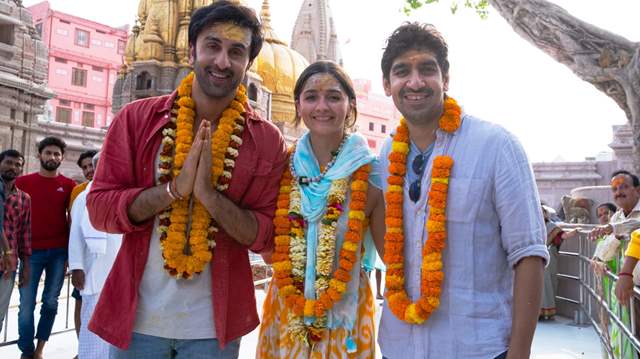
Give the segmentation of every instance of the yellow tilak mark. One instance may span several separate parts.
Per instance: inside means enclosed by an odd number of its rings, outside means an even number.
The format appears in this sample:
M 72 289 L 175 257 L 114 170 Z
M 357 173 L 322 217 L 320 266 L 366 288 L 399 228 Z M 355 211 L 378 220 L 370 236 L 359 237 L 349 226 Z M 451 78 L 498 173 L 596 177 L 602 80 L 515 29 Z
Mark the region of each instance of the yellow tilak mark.
M 249 29 L 242 27 L 230 22 L 226 22 L 224 23 L 218 24 L 213 27 L 213 31 L 219 33 L 223 37 L 229 40 L 242 43 L 248 47 L 251 43 Z

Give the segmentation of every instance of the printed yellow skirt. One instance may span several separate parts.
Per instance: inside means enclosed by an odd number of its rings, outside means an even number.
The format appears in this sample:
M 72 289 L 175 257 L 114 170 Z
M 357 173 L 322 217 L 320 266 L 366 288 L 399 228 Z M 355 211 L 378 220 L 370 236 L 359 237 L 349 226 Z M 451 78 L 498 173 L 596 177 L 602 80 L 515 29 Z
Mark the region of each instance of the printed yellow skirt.
M 358 313 L 352 334 L 353 338 L 357 345 L 357 353 L 348 354 L 345 343 L 349 333 L 344 329 L 327 330 L 322 341 L 316 343 L 313 349 L 302 342 L 292 342 L 287 333 L 287 313 L 283 300 L 276 295 L 277 287 L 271 282 L 267 296 L 264 302 L 263 315 L 259 336 L 256 357 L 263 359 L 304 359 L 311 358 L 315 359 L 370 358 L 375 358 L 374 300 L 367 276 L 361 270 L 358 300 Z

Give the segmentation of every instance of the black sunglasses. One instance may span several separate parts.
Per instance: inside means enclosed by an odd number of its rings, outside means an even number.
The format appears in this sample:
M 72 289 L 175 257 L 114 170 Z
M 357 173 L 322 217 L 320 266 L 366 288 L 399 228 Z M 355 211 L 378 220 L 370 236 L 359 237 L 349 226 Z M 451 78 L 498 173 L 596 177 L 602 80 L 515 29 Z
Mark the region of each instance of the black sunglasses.
M 418 177 L 415 181 L 410 184 L 409 191 L 409 197 L 414 203 L 417 202 L 420 197 L 421 191 L 421 178 L 423 173 L 426 166 L 426 157 L 423 153 L 419 155 L 417 155 L 412 163 L 412 169 Z

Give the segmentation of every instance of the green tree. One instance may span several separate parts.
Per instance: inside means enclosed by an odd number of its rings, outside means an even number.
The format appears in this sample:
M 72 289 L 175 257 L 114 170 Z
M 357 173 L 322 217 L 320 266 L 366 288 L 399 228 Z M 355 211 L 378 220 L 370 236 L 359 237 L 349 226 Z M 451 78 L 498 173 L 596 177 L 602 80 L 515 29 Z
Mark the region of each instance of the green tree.
M 575 75 L 594 86 L 617 103 L 625 113 L 631 125 L 633 132 L 634 165 L 636 173 L 640 173 L 640 43 L 631 41 L 619 35 L 592 25 L 573 16 L 560 6 L 545 0 L 451 0 L 451 9 L 454 14 L 460 7 L 473 9 L 483 18 L 488 16 L 489 6 L 506 20 L 516 33 L 552 58 L 568 67 Z M 408 13 L 424 5 L 439 2 L 439 0 L 404 0 L 404 12 Z

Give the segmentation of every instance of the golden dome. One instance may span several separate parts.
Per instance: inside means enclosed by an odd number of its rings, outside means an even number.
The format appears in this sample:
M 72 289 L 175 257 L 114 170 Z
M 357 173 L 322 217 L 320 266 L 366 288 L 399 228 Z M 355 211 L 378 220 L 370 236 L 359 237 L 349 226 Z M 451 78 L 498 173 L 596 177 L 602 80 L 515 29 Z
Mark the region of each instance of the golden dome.
M 288 47 L 286 43 L 278 39 L 271 26 L 268 0 L 264 0 L 261 13 L 261 18 L 265 39 L 262 49 L 252 66 L 250 70 L 255 72 L 261 76 L 263 80 L 263 85 L 272 92 L 272 99 L 271 120 L 274 122 L 285 122 L 290 123 L 294 121 L 295 115 L 295 109 L 293 93 L 296 81 L 301 73 L 309 64 L 307 60 L 299 53 Z

